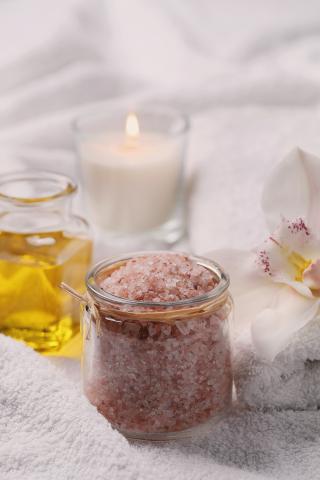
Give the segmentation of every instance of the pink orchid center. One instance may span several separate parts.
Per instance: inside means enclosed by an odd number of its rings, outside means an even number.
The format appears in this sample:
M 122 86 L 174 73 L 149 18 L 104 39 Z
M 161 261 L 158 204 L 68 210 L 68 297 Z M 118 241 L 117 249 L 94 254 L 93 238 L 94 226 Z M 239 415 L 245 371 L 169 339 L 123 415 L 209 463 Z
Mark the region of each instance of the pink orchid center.
M 293 268 L 295 272 L 295 278 L 294 276 L 295 281 L 302 282 L 304 281 L 304 272 L 312 265 L 312 261 L 303 257 L 302 255 L 295 251 L 290 249 L 288 246 L 280 244 L 277 240 L 272 237 L 269 237 L 270 240 L 280 248 Z
M 298 253 L 294 251 L 293 251 L 288 255 L 288 259 L 291 264 L 294 268 L 295 272 L 295 281 L 304 282 L 304 278 L 305 273 L 313 264 L 311 260 L 306 259 L 301 255 Z

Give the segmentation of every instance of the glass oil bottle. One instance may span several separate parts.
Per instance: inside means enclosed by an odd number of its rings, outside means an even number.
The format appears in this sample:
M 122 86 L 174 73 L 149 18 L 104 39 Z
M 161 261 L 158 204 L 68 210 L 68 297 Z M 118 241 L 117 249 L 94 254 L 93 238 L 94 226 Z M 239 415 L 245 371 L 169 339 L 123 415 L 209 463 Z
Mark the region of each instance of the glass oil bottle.
M 60 282 L 65 282 L 80 291 L 84 291 L 84 278 L 91 261 L 92 243 L 90 239 L 88 223 L 71 212 L 71 199 L 77 188 L 70 179 L 62 175 L 49 172 L 26 171 L 0 176 L 0 332 L 25 342 L 37 351 L 48 354 L 52 353 L 56 354 L 79 332 L 79 315 L 78 304 L 59 288 Z

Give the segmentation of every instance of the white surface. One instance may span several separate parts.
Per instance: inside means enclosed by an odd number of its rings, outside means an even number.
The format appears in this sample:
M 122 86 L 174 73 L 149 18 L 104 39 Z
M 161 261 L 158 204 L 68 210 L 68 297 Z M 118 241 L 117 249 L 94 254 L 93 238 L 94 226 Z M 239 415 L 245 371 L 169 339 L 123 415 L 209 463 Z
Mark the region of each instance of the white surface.
M 320 99 L 320 21 L 318 1 L 311 0 L 306 4 L 297 0 L 189 1 L 184 2 L 139 0 L 108 0 L 105 4 L 105 18 L 90 1 L 15 0 L 1 3 L 0 24 L 2 51 L 0 58 L 0 151 L 0 168 L 7 170 L 21 164 L 49 168 L 76 174 L 70 121 L 91 101 L 110 100 L 131 104 L 138 86 L 146 84 L 154 98 L 166 100 L 192 114 L 193 130 L 189 153 L 189 173 L 201 164 L 197 178 L 190 176 L 189 229 L 192 249 L 200 252 L 222 246 L 248 247 L 264 237 L 264 227 L 259 205 L 262 182 L 273 164 L 289 149 L 296 144 L 320 154 L 319 117 L 318 106 Z M 318 412 L 243 412 L 237 408 L 206 437 L 183 447 L 131 447 L 88 406 L 74 386 L 67 385 L 60 374 L 49 366 L 46 360 L 1 338 L 0 345 L 0 475 L 4 480 L 95 479 L 201 478 L 242 479 L 258 478 L 262 471 L 274 478 L 315 480 L 319 478 L 320 418 Z M 72 365 L 66 364 L 71 377 L 76 378 Z M 91 43 L 98 38 L 98 50 Z

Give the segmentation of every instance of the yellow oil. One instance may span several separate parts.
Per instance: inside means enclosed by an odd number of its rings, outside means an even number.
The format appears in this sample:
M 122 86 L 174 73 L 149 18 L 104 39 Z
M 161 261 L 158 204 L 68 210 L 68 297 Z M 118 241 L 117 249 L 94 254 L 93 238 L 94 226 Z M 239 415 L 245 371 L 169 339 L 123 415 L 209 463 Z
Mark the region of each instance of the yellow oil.
M 79 304 L 59 288 L 61 281 L 65 282 L 80 292 L 84 290 L 84 278 L 91 260 L 92 243 L 89 239 L 70 236 L 60 231 L 45 233 L 36 233 L 28 234 L 0 232 L 0 332 L 25 342 L 37 351 L 48 354 L 52 353 L 56 354 L 79 332 Z

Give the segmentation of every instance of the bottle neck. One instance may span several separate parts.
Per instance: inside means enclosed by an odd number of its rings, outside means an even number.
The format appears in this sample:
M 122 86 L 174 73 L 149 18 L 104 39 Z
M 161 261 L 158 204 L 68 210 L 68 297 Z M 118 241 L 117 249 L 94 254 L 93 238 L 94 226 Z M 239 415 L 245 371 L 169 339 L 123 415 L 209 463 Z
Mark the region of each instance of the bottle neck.
M 71 211 L 71 199 L 77 188 L 75 184 L 68 177 L 50 172 L 28 171 L 24 171 L 0 176 L 0 230 L 9 232 L 22 233 L 37 232 L 59 230 L 63 229 L 70 219 Z
M 8 204 L 8 202 L 0 202 L 0 231 L 20 233 L 30 233 L 62 230 L 67 226 L 70 221 L 71 215 L 71 198 L 65 197 L 62 199 L 56 199 L 55 201 L 45 202 L 41 202 L 41 204 L 22 205 Z

